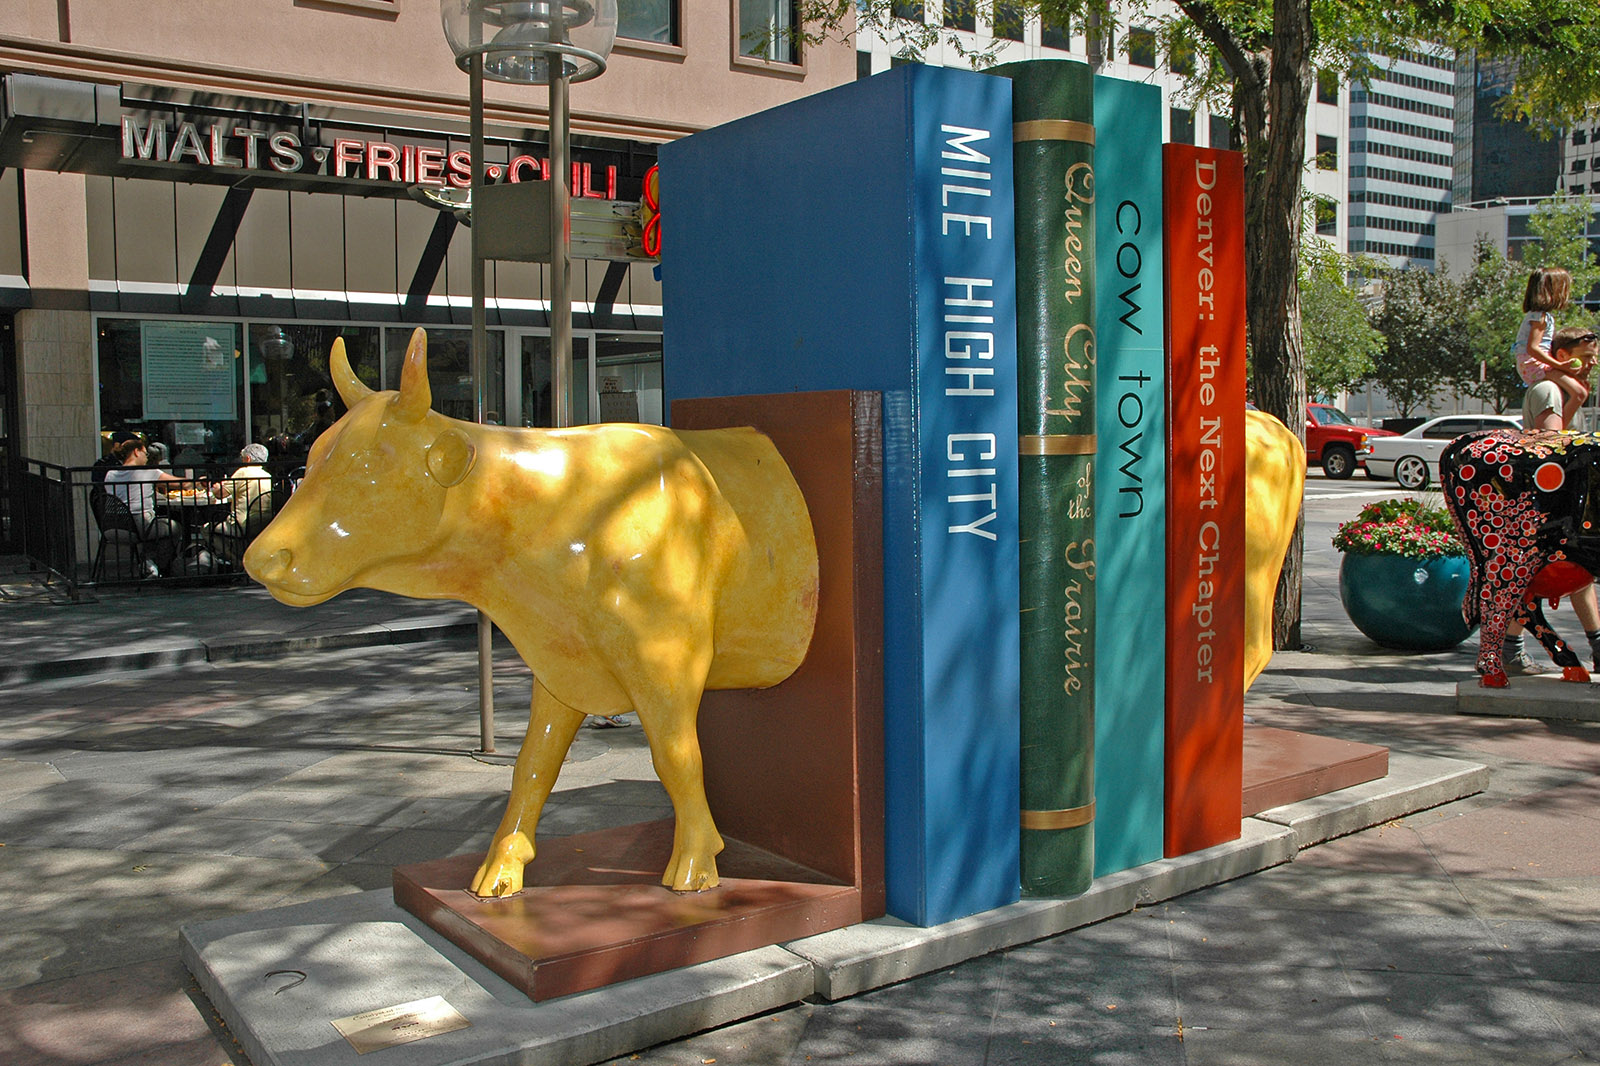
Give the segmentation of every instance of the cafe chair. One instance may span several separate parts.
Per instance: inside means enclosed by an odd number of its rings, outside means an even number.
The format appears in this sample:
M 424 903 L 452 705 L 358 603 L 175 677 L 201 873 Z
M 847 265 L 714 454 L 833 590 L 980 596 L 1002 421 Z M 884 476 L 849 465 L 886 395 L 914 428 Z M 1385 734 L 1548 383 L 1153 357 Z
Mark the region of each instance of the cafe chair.
M 90 581 L 132 581 L 153 575 L 155 568 L 144 552 L 143 539 L 130 509 L 124 500 L 97 486 L 90 492 L 90 508 L 99 530 L 99 541 L 91 569 Z

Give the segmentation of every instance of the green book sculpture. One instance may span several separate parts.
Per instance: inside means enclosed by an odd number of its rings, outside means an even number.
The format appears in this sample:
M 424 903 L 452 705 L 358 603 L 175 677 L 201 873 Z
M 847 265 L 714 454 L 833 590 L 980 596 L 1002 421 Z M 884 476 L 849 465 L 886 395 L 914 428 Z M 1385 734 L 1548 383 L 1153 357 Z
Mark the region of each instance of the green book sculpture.
M 989 72 L 1012 79 L 1018 309 L 1021 644 L 1021 889 L 1024 897 L 1064 896 L 1086 891 L 1093 879 L 1093 782 L 1095 563 L 1093 536 L 1095 437 L 1094 137 L 1092 71 L 1086 64 L 1063 61 L 1034 61 L 997 66 Z

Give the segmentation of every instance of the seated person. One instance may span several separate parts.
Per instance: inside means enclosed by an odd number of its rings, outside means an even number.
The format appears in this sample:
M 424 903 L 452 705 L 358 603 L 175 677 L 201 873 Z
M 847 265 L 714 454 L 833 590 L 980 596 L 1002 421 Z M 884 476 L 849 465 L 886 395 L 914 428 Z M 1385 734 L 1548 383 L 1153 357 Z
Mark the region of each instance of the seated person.
M 148 449 L 143 440 L 137 438 L 115 445 L 112 453 L 120 463 L 108 471 L 105 477 L 106 491 L 125 503 L 147 549 L 147 556 L 161 573 L 168 572 L 181 547 L 183 536 L 181 524 L 156 515 L 156 485 L 167 482 L 179 483 L 182 479 L 147 465 Z
M 122 460 L 118 459 L 115 453 L 116 446 L 139 438 L 139 434 L 126 430 L 116 430 L 109 434 L 110 448 L 92 464 L 91 482 L 96 486 L 103 486 L 108 472 L 115 467 L 122 465 Z
M 272 505 L 272 490 L 271 475 L 261 464 L 268 460 L 267 448 L 259 443 L 249 443 L 241 451 L 238 458 L 244 464 L 218 486 L 217 495 L 231 500 L 231 511 L 227 518 L 211 527 L 212 538 L 222 538 L 221 547 L 231 559 L 242 553 L 243 548 L 270 516 Z

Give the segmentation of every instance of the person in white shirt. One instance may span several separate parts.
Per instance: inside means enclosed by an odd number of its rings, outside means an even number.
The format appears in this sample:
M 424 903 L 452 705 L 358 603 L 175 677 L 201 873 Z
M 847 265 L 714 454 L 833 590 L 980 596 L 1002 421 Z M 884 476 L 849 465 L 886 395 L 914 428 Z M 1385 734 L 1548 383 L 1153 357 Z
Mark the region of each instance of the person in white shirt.
M 146 554 L 160 572 L 167 573 L 182 544 L 182 530 L 180 524 L 156 514 L 156 486 L 162 483 L 183 481 L 168 473 L 147 465 L 148 450 L 144 440 L 135 438 L 116 445 L 112 453 L 121 463 L 107 472 L 105 479 L 105 490 L 126 504 L 146 548 Z
M 257 510 L 270 509 L 272 487 L 270 473 L 261 465 L 268 460 L 268 449 L 260 443 L 249 443 L 240 451 L 239 458 L 244 465 L 234 471 L 230 477 L 220 486 L 220 494 L 228 497 L 232 500 L 231 518 L 241 529 L 246 525 L 252 506 L 264 496 L 268 501 Z

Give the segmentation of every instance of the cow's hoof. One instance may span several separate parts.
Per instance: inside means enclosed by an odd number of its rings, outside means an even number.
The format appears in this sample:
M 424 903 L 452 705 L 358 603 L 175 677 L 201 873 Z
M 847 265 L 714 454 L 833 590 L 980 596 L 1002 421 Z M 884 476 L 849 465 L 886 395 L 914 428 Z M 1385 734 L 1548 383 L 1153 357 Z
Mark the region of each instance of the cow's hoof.
M 1591 679 L 1589 673 L 1581 666 L 1564 667 L 1562 675 L 1562 680 L 1568 682 L 1587 682 Z
M 1491 674 L 1486 674 L 1481 676 L 1479 681 L 1480 687 L 1491 688 L 1504 688 L 1508 686 L 1508 677 L 1503 671 Z
M 474 876 L 468 891 L 481 898 L 500 898 L 514 895 L 522 890 L 524 866 L 533 858 L 534 849 L 531 841 L 522 832 L 515 832 L 495 842 Z
M 714 888 L 720 883 L 714 857 L 708 857 L 703 860 L 691 860 L 679 862 L 664 875 L 662 881 L 663 885 L 676 892 L 698 892 Z

